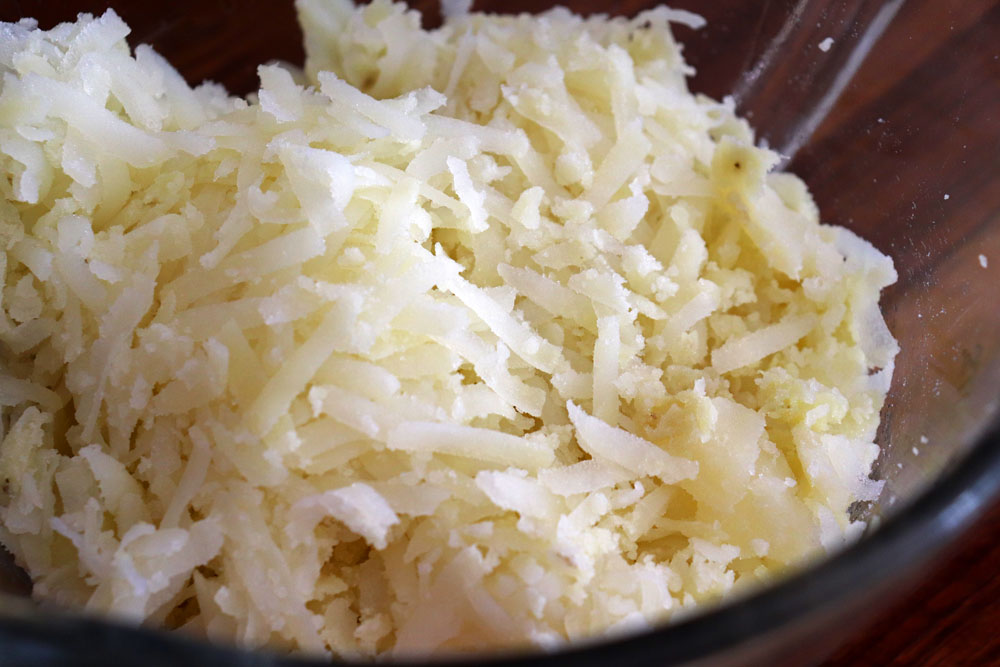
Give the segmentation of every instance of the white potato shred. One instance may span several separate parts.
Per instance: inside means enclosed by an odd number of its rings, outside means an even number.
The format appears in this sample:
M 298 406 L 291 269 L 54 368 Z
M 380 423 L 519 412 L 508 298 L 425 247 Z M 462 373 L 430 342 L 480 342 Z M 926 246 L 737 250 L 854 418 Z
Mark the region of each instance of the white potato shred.
M 844 228 L 824 225 L 802 181 L 772 170 L 778 156 L 759 146 L 732 106 L 689 93 L 686 66 L 668 23 L 700 24 L 691 14 L 660 8 L 631 19 L 581 18 L 559 8 L 537 16 L 486 16 L 454 2 L 443 28 L 425 31 L 416 12 L 385 0 L 357 8 L 347 0 L 299 0 L 308 56 L 305 71 L 262 65 L 260 92 L 242 100 L 211 83 L 192 88 L 153 49 L 126 45 L 127 25 L 112 11 L 40 31 L 32 20 L 0 25 L 0 485 L 0 540 L 32 577 L 36 598 L 228 642 L 352 657 L 558 645 L 595 634 L 639 630 L 687 613 L 837 548 L 861 530 L 848 508 L 879 496 L 882 484 L 869 478 L 879 448 L 873 443 L 897 348 L 878 308 L 879 291 L 896 279 L 891 260 Z

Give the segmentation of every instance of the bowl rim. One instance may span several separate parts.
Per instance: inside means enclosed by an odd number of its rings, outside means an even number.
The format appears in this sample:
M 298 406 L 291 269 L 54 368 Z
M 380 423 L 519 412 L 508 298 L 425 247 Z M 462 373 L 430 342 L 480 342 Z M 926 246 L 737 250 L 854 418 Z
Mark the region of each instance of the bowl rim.
M 760 589 L 684 619 L 656 628 L 615 638 L 599 637 L 557 647 L 553 652 L 529 651 L 436 657 L 431 660 L 394 659 L 395 664 L 433 666 L 489 665 L 493 667 L 574 665 L 583 663 L 676 664 L 730 654 L 777 628 L 787 626 L 864 591 L 902 579 L 940 554 L 1000 493 L 1000 415 L 994 415 L 989 426 L 965 455 L 950 465 L 913 500 L 856 543 L 831 556 Z M 17 664 L 104 664 L 111 655 L 119 665 L 166 665 L 188 660 L 198 664 L 310 667 L 335 664 L 362 664 L 357 662 L 305 656 L 280 655 L 272 651 L 241 649 L 163 630 L 135 626 L 57 608 L 7 594 L 0 594 L 0 647 Z

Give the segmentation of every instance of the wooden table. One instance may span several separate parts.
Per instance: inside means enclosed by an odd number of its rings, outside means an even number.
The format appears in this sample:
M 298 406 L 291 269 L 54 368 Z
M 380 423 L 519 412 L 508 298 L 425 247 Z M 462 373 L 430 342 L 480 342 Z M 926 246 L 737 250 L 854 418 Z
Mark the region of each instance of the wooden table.
M 862 628 L 824 664 L 828 667 L 859 665 L 912 665 L 949 667 L 964 665 L 1000 665 L 1000 501 L 923 576 L 920 585 L 899 600 L 867 627 Z

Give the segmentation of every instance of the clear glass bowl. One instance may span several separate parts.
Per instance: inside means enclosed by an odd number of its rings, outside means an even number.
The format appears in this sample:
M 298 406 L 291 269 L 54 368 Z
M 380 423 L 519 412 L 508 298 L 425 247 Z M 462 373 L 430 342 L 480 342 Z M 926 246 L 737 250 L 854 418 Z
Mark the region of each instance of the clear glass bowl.
M 813 663 L 825 656 L 869 615 L 886 603 L 933 555 L 951 543 L 1000 489 L 1000 298 L 1000 59 L 1000 7 L 992 0 L 807 0 L 770 2 L 676 0 L 670 4 L 703 14 L 710 24 L 700 31 L 676 27 L 689 61 L 699 69 L 691 87 L 716 97 L 731 93 L 764 142 L 791 157 L 786 167 L 806 179 L 826 221 L 850 227 L 894 258 L 900 280 L 883 295 L 883 310 L 902 348 L 878 440 L 883 447 L 876 473 L 887 482 L 883 496 L 871 507 L 856 509 L 879 525 L 854 546 L 754 594 L 640 636 L 582 643 L 560 653 L 477 657 L 476 664 L 678 664 L 721 665 Z M 0 658 L 3 664 L 114 664 L 317 665 L 326 663 L 222 647 L 150 629 L 138 629 L 36 605 L 26 597 L 31 585 L 5 554 L 0 553 Z M 255 89 L 257 63 L 275 59 L 302 62 L 302 50 L 291 3 L 185 0 L 164 4 L 117 0 L 114 7 L 133 28 L 132 43 L 150 42 L 192 81 L 211 78 L 242 94 Z M 106 2 L 10 0 L 0 5 L 0 21 L 34 14 L 46 28 L 81 11 L 102 12 Z M 569 2 L 576 12 L 634 13 L 653 2 Z M 494 11 L 539 11 L 549 5 L 527 1 L 476 0 L 475 9 Z M 437 1 L 415 2 L 431 23 L 437 18 Z

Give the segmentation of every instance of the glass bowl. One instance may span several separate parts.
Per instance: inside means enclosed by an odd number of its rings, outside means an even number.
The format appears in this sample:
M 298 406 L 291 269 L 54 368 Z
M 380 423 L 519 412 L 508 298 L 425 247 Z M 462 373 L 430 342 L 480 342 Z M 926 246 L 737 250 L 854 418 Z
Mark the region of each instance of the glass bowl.
M 875 528 L 849 548 L 757 592 L 641 635 L 579 643 L 554 653 L 476 656 L 475 664 L 545 665 L 566 664 L 801 664 L 819 661 L 901 590 L 928 561 L 961 533 L 1000 490 L 1000 302 L 1000 58 L 1000 8 L 991 0 L 782 0 L 775 2 L 674 0 L 671 5 L 701 13 L 710 24 L 698 31 L 676 26 L 688 60 L 698 69 L 691 88 L 718 98 L 731 93 L 764 142 L 789 157 L 784 166 L 807 181 L 825 221 L 850 227 L 894 259 L 900 280 L 883 294 L 883 309 L 901 348 L 878 439 L 883 449 L 875 473 L 887 482 L 880 500 L 857 510 Z M 214 79 L 238 94 L 256 90 L 256 65 L 275 58 L 301 64 L 302 48 L 291 1 L 180 0 L 167 4 L 119 0 L 111 4 L 132 28 L 131 44 L 150 43 L 190 80 Z M 151 629 L 136 628 L 38 605 L 28 599 L 30 582 L 0 550 L 0 664 L 110 664 L 321 665 L 329 662 L 233 649 Z M 47 28 L 82 11 L 101 12 L 108 3 L 86 0 L 9 0 L 0 6 L 0 21 L 34 15 Z M 632 14 L 653 4 L 642 2 L 568 2 L 574 11 Z M 476 0 L 477 11 L 542 11 L 546 2 Z M 437 1 L 420 1 L 428 25 L 439 20 Z

